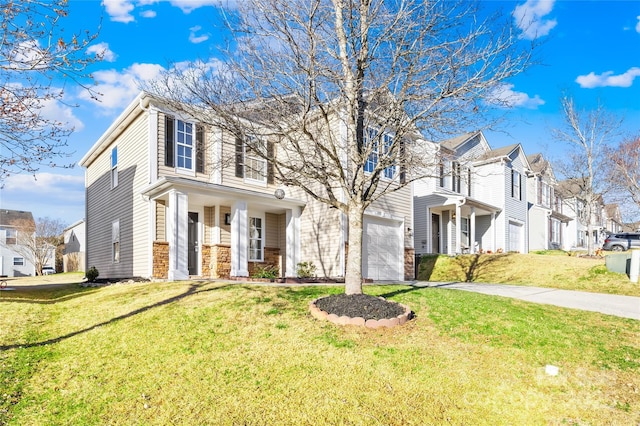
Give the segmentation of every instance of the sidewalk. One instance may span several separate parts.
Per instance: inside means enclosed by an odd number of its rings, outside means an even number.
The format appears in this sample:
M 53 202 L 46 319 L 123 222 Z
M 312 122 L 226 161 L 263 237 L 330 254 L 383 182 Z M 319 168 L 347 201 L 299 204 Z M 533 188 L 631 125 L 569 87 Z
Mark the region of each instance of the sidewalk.
M 513 298 L 525 301 L 596 312 L 615 316 L 640 320 L 640 297 L 572 291 L 548 288 L 507 285 L 454 282 L 427 282 L 419 281 L 413 284 L 416 287 L 434 287 L 475 292 L 490 295 L 495 295 Z

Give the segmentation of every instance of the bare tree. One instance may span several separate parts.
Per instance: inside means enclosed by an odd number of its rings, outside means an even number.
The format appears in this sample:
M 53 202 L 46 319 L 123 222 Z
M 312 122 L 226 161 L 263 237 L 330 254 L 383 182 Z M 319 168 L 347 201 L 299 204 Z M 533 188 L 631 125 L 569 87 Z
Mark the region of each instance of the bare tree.
M 86 48 L 97 36 L 88 32 L 81 34 L 66 34 L 62 23 L 67 14 L 67 0 L 42 1 L 30 0 L 18 1 L 0 0 L 0 23 L 2 30 L 0 38 L 0 183 L 12 173 L 36 173 L 41 166 L 69 166 L 55 162 L 70 155 L 65 151 L 66 139 L 73 130 L 68 124 L 50 116 L 47 112 L 55 102 L 64 102 L 65 84 L 71 82 L 78 83 L 93 94 L 89 84 L 91 79 L 86 70 L 88 64 L 101 59 L 101 55 L 87 55 Z
M 53 258 L 55 261 L 56 250 L 63 240 L 63 233 L 65 226 L 60 220 L 46 218 L 40 218 L 35 222 L 25 219 L 20 219 L 13 222 L 12 225 L 16 230 L 16 238 L 8 248 L 18 253 L 35 266 L 36 270 L 36 275 L 42 275 L 42 268 L 48 264 Z
M 612 167 L 608 168 L 609 173 L 609 180 L 619 192 L 623 195 L 626 200 L 630 198 L 635 205 L 635 210 L 640 212 L 640 135 L 626 139 L 617 146 L 607 150 L 607 157 L 611 162 Z M 624 211 L 627 214 L 631 213 Z
M 551 131 L 555 139 L 566 146 L 561 160 L 557 162 L 557 169 L 562 177 L 567 180 L 563 188 L 563 194 L 564 199 L 573 198 L 580 201 L 582 209 L 575 212 L 578 220 L 583 225 L 587 227 L 587 247 L 589 256 L 594 253 L 594 231 L 603 203 L 603 197 L 610 188 L 607 179 L 606 154 L 607 148 L 614 138 L 619 136 L 622 120 L 608 113 L 600 103 L 594 110 L 579 110 L 572 97 L 566 96 L 561 99 L 561 105 L 564 122 L 563 127 Z
M 504 101 L 500 96 L 501 83 L 524 70 L 531 62 L 532 44 L 521 45 L 510 19 L 495 15 L 484 20 L 479 18 L 477 5 L 468 1 L 374 0 L 351 1 L 337 0 L 250 0 L 240 3 L 241 10 L 228 17 L 228 26 L 234 36 L 226 61 L 193 63 L 190 67 L 180 67 L 147 90 L 170 99 L 174 108 L 186 110 L 206 123 L 228 129 L 238 136 L 255 134 L 266 135 L 274 142 L 274 149 L 255 150 L 275 166 L 276 178 L 282 184 L 301 188 L 310 197 L 341 211 L 348 220 L 348 248 L 345 276 L 347 294 L 362 293 L 362 245 L 364 212 L 372 203 L 433 171 L 436 161 L 434 147 L 425 140 L 478 127 L 492 103 Z

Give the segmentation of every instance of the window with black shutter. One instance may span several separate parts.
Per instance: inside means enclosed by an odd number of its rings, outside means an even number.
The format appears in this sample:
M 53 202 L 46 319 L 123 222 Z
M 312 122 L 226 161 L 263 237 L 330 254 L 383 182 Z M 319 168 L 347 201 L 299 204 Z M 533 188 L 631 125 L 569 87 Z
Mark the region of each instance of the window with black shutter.
M 196 172 L 204 173 L 204 151 L 205 153 L 204 144 L 204 130 L 202 126 L 197 125 L 196 128 Z
M 174 166 L 174 118 L 171 116 L 166 116 L 165 119 L 165 166 L 172 167 Z

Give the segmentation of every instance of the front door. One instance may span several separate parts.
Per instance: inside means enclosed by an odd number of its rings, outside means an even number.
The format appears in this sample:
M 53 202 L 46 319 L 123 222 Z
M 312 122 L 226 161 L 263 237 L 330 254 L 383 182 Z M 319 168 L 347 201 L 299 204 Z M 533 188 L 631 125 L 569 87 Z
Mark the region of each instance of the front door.
M 439 215 L 435 214 L 432 214 L 432 222 L 431 226 L 432 240 L 432 253 L 440 253 L 440 224 Z
M 199 252 L 198 243 L 198 213 L 194 212 L 189 212 L 188 215 L 188 271 L 189 275 L 198 275 L 198 256 Z

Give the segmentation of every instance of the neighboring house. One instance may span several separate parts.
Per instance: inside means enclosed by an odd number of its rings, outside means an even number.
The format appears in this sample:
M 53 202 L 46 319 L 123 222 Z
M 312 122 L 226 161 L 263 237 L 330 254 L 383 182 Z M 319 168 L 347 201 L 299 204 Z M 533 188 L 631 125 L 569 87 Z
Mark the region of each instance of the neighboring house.
M 605 232 L 610 233 L 618 233 L 623 232 L 623 227 L 624 225 L 621 214 L 618 204 L 606 204 L 604 208 Z
M 260 268 L 275 267 L 280 277 L 295 277 L 298 262 L 314 262 L 319 276 L 337 278 L 344 276 L 347 248 L 347 220 L 340 212 L 310 198 L 301 189 L 279 186 L 275 180 L 271 164 L 256 154 L 256 150 L 273 150 L 273 144 L 259 135 L 251 135 L 243 140 L 222 129 L 205 127 L 189 117 L 183 116 L 142 92 L 122 113 L 79 163 L 86 168 L 86 267 L 95 266 L 103 278 L 148 277 L 176 280 L 192 277 L 215 278 L 237 278 L 253 276 Z M 413 210 L 411 188 L 406 187 L 376 202 L 368 209 L 364 224 L 363 277 L 375 280 L 401 280 L 413 278 L 413 249 L 412 244 Z M 342 130 L 336 123 L 336 129 L 327 129 L 340 135 Z
M 568 224 L 572 221 L 571 217 L 563 214 L 563 203 L 561 197 L 556 191 L 557 182 L 550 163 L 540 154 L 527 156 L 530 167 L 530 172 L 527 177 L 528 224 L 529 228 L 529 250 L 564 249 Z
M 556 191 L 562 199 L 564 213 L 574 219 L 567 224 L 566 240 L 564 246 L 565 251 L 577 249 L 582 250 L 588 248 L 588 230 L 590 224 L 593 237 L 594 247 L 598 247 L 602 245 L 606 236 L 603 215 L 604 204 L 601 196 L 598 196 L 594 207 L 594 211 L 590 218 L 587 211 L 585 199 L 581 195 L 580 184 L 575 180 L 570 179 L 568 180 L 560 181 L 556 187 Z
M 416 253 L 443 253 L 452 255 L 461 253 L 509 251 L 526 253 L 528 249 L 526 178 L 529 166 L 522 148 L 519 144 L 492 150 L 482 132 L 473 132 L 439 143 L 440 163 L 432 178 L 425 178 L 414 184 L 415 227 L 414 240 Z
M 19 211 L 2 209 L 0 212 L 0 276 L 16 277 L 25 276 L 35 276 L 36 270 L 35 266 L 30 260 L 20 253 L 19 240 L 19 234 L 25 227 L 35 229 L 35 223 L 31 212 Z
M 85 271 L 85 261 L 86 231 L 85 220 L 79 220 L 65 229 L 64 232 L 63 270 L 64 272 Z

